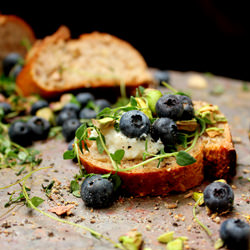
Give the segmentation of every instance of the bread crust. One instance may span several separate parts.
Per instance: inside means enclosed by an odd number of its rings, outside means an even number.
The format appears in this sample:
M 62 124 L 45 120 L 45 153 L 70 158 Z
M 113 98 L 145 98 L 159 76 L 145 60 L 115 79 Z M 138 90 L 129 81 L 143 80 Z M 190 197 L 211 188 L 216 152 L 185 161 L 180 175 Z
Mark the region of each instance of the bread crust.
M 204 178 L 217 179 L 222 179 L 230 180 L 235 175 L 236 163 L 236 152 L 233 146 L 229 125 L 226 123 L 220 123 L 220 127 L 224 129 L 223 135 L 213 140 L 206 134 L 203 134 L 198 140 L 194 148 L 189 153 L 197 160 L 194 164 L 186 166 L 179 166 L 176 162 L 174 157 L 164 159 L 159 168 L 156 168 L 158 161 L 151 162 L 144 167 L 140 167 L 126 172 L 117 172 L 117 174 L 122 178 L 122 188 L 128 193 L 135 196 L 142 196 L 149 195 L 153 196 L 160 195 L 165 195 L 172 191 L 183 192 L 201 184 Z M 116 171 L 113 169 L 107 154 L 100 155 L 96 147 L 96 143 L 92 141 L 89 142 L 89 151 L 83 148 L 83 153 L 79 150 L 80 159 L 87 173 L 105 174 L 110 172 L 115 173 Z M 134 165 L 140 162 L 140 160 L 134 160 L 132 161 L 121 161 L 121 168 L 126 168 Z
M 66 40 L 70 38 L 70 33 L 69 29 L 65 26 L 61 26 L 57 31 L 57 32 L 52 35 L 47 37 L 43 40 L 39 40 L 34 46 L 28 54 L 26 58 L 28 59 L 28 60 L 25 66 L 18 76 L 16 80 L 17 85 L 20 89 L 21 90 L 23 95 L 27 96 L 33 93 L 38 93 L 42 96 L 46 96 L 50 97 L 50 93 L 48 90 L 41 87 L 38 84 L 34 79 L 34 73 L 32 69 L 34 63 L 37 59 L 41 51 L 50 44 L 56 43 L 57 41 L 62 40 L 60 39 Z M 55 96 L 57 94 L 56 90 L 55 92 Z
M 76 83 L 72 84 L 68 84 L 66 80 L 62 86 L 51 86 L 47 85 L 46 87 L 38 81 L 36 76 L 37 72 L 35 72 L 34 67 L 40 55 L 52 44 L 64 42 L 70 46 L 74 46 L 74 43 L 79 43 L 83 41 L 87 43 L 96 41 L 101 40 L 104 42 L 107 41 L 115 44 L 119 44 L 120 47 L 123 47 L 133 52 L 137 59 L 145 70 L 147 77 L 145 76 L 143 82 L 138 74 L 138 79 L 129 80 L 125 82 L 126 86 L 135 88 L 141 85 L 148 86 L 152 81 L 152 75 L 147 70 L 147 66 L 145 61 L 141 54 L 134 48 L 128 43 L 114 36 L 104 33 L 95 32 L 88 34 L 81 35 L 79 39 L 69 40 L 70 36 L 69 30 L 65 26 L 61 26 L 56 33 L 46 38 L 39 42 L 39 44 L 35 44 L 31 51 L 27 57 L 27 63 L 23 70 L 19 75 L 17 79 L 17 84 L 25 96 L 29 95 L 33 93 L 37 93 L 46 98 L 54 97 L 64 92 L 86 87 L 96 88 L 100 87 L 105 88 L 115 87 L 119 87 L 120 81 L 119 77 L 110 75 L 108 78 L 103 77 L 97 78 L 96 77 L 84 79 Z
M 34 32 L 32 28 L 22 19 L 21 18 L 14 15 L 1 15 L 0 13 L 0 33 L 1 37 L 0 46 L 0 64 L 5 56 L 10 53 L 12 52 L 16 52 L 20 54 L 20 55 L 24 57 L 27 53 L 27 49 L 21 44 L 22 39 L 24 38 L 23 36 L 28 39 L 31 44 L 33 44 L 36 40 Z

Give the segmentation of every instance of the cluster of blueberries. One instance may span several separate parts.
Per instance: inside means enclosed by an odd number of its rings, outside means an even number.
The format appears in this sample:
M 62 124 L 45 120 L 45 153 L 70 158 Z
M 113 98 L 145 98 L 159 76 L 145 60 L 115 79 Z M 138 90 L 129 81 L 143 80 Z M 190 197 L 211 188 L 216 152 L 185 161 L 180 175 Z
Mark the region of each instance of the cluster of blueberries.
M 106 107 L 110 107 L 110 102 L 104 99 L 99 99 L 95 100 L 94 96 L 90 93 L 86 92 L 84 93 L 80 93 L 75 96 L 80 106 L 74 103 L 67 103 L 57 115 L 56 118 L 56 126 L 62 126 L 62 133 L 64 137 L 67 142 L 71 141 L 75 136 L 75 132 L 77 128 L 81 125 L 80 119 L 88 119 L 95 118 L 98 112 Z M 36 115 L 37 111 L 45 107 L 49 107 L 49 103 L 45 100 L 39 100 L 32 105 L 30 113 L 33 117 L 26 122 L 19 120 L 12 123 L 9 129 L 9 136 L 12 141 L 19 144 L 23 146 L 27 146 L 31 145 L 33 141 L 42 140 L 47 138 L 50 130 L 51 124 L 45 119 Z M 5 102 L 1 102 L 0 106 L 3 110 L 5 115 L 11 112 L 11 108 L 10 104 Z M 91 100 L 96 110 L 85 107 Z M 72 146 L 71 142 L 68 147 Z
M 192 101 L 188 96 L 167 94 L 160 98 L 157 102 L 155 107 L 157 116 L 158 117 L 151 126 L 149 119 L 143 112 L 136 110 L 129 111 L 123 114 L 120 120 L 120 129 L 123 134 L 130 138 L 142 138 L 146 135 L 150 133 L 152 138 L 156 141 L 161 140 L 165 147 L 165 152 L 168 152 L 170 146 L 176 144 L 177 136 L 177 126 L 175 121 L 180 120 L 191 120 L 194 116 L 194 110 L 193 106 Z

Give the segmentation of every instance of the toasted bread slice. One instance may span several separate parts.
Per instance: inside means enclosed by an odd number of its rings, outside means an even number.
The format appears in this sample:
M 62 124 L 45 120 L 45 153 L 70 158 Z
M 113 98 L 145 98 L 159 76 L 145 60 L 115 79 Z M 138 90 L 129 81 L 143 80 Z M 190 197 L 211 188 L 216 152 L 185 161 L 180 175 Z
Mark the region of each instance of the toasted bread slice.
M 28 42 L 32 45 L 35 41 L 35 37 L 34 33 L 32 29 L 25 21 L 18 17 L 13 15 L 0 15 L 0 38 L 1 36 L 0 43 L 0 63 L 1 63 L 4 57 L 8 54 L 12 52 L 16 52 L 23 56 L 24 57 L 25 56 L 27 52 L 27 48 L 23 45 L 24 42 Z M 2 66 L 0 64 L 0 72 L 1 70 Z
M 66 27 L 61 27 L 56 33 L 39 42 L 28 56 L 27 64 L 17 79 L 17 84 L 25 96 L 35 92 L 45 97 L 51 97 L 66 91 L 81 88 L 87 88 L 108 87 L 119 86 L 121 82 L 128 86 L 137 87 L 137 86 L 150 83 L 153 79 L 151 74 L 148 69 L 145 61 L 140 53 L 128 43 L 114 36 L 104 33 L 94 32 L 90 34 L 85 34 L 74 40 L 69 40 L 70 32 Z
M 154 161 L 129 171 L 118 173 L 122 180 L 122 188 L 131 195 L 139 196 L 152 195 L 165 195 L 172 191 L 182 192 L 196 186 L 200 185 L 205 177 L 216 179 L 224 178 L 228 180 L 235 174 L 236 160 L 236 152 L 233 146 L 229 126 L 227 122 L 214 124 L 213 126 L 224 129 L 223 133 L 214 137 L 211 137 L 205 132 L 198 140 L 195 146 L 188 154 L 192 155 L 197 161 L 191 165 L 185 166 L 178 166 L 174 157 L 166 158 L 158 167 L 158 161 Z M 89 151 L 84 149 L 83 154 L 79 151 L 81 161 L 87 173 L 96 173 L 103 174 L 111 172 L 115 173 L 108 157 L 105 153 L 102 154 L 98 153 L 97 147 L 95 142 L 89 140 Z M 120 168 L 127 168 L 139 163 L 142 160 L 127 160 L 121 162 Z M 205 103 L 198 102 L 194 102 L 196 110 L 203 105 Z

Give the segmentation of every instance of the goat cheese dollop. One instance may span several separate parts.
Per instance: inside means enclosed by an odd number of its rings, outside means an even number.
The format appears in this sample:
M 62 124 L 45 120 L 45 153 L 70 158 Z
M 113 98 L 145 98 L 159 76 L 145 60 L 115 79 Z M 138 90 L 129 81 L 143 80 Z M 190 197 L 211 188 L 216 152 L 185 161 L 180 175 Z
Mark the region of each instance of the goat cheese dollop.
M 109 128 L 102 131 L 102 132 L 105 138 L 106 144 L 106 146 L 110 153 L 114 153 L 115 151 L 119 149 L 123 149 L 125 152 L 123 159 L 124 160 L 142 159 L 143 157 L 143 153 L 146 152 L 145 145 L 147 139 L 147 152 L 150 154 L 157 154 L 164 146 L 160 139 L 156 142 L 154 142 L 154 141 L 150 135 L 147 135 L 144 140 L 136 138 L 130 138 L 126 136 L 120 132 L 118 132 L 113 128 Z M 92 129 L 91 136 L 96 137 L 97 135 L 96 131 Z

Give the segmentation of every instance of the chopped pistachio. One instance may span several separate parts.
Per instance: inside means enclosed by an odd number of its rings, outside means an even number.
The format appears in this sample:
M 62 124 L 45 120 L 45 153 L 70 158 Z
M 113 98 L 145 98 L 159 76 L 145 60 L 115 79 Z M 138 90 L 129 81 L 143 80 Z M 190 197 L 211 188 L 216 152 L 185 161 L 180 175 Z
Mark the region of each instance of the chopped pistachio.
M 216 96 L 223 94 L 225 90 L 224 86 L 222 85 L 217 85 L 211 90 L 210 94 L 214 95 L 218 95 Z
M 142 97 L 136 97 L 137 105 L 145 115 L 147 115 L 149 119 L 152 119 L 153 118 L 152 113 L 149 107 L 147 99 Z
M 198 192 L 194 192 L 192 196 L 192 197 L 195 201 L 196 203 L 199 199 L 199 201 L 198 205 L 200 206 L 204 204 L 204 200 L 203 193 Z
M 224 133 L 224 129 L 223 128 L 211 127 L 209 128 L 208 128 L 205 130 L 209 137 L 212 138 L 217 137 L 215 136 L 220 136 Z
M 176 239 L 171 241 L 167 244 L 166 249 L 169 250 L 182 250 L 183 248 L 183 241 L 180 239 Z
M 191 131 L 195 131 L 198 125 L 197 121 L 194 119 L 190 120 L 188 120 L 178 121 L 176 122 L 178 129 L 178 130 Z
M 127 235 L 123 236 L 120 237 L 119 240 L 123 246 L 124 246 L 126 250 L 139 250 L 143 242 L 142 238 L 142 234 L 136 231 L 130 231 Z
M 223 247 L 224 245 L 224 243 L 222 239 L 220 238 L 217 240 L 216 241 L 214 245 L 214 248 L 217 249 L 219 249 Z
M 167 243 L 173 240 L 174 231 L 170 231 L 172 232 L 170 232 L 165 233 L 161 235 L 156 239 L 161 243 Z
M 148 101 L 148 105 L 152 112 L 155 113 L 156 113 L 155 106 L 160 97 L 162 97 L 162 95 L 161 91 L 155 89 L 149 88 L 147 90 L 146 88 L 143 94 L 147 100 Z
M 97 128 L 102 129 L 106 128 L 114 124 L 115 120 L 113 118 L 109 117 L 104 117 L 106 118 L 98 119 L 100 120 L 92 119 L 92 122 Z
M 46 107 L 41 109 L 40 109 L 36 112 L 36 116 L 43 118 L 48 121 L 52 124 L 55 125 L 55 117 L 53 112 L 50 108 Z

